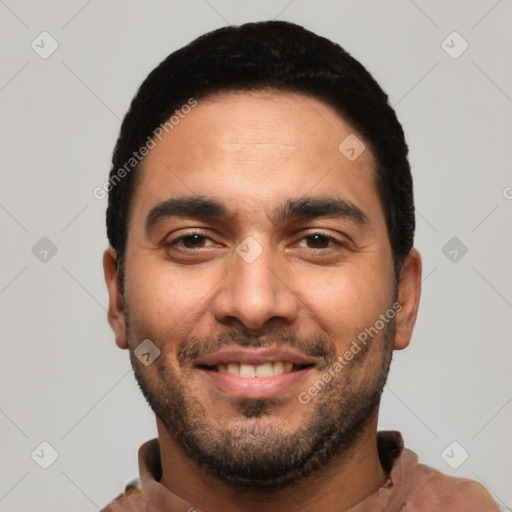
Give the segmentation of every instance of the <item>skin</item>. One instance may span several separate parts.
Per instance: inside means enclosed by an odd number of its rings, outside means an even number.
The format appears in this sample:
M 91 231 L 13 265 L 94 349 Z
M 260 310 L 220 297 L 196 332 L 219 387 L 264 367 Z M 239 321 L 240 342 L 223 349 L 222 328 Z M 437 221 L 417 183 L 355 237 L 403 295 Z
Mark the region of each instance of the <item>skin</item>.
M 176 496 L 176 510 L 187 510 L 188 503 L 202 511 L 250 511 L 261 505 L 268 511 L 341 511 L 352 507 L 377 490 L 388 478 L 379 462 L 376 443 L 378 399 L 388 371 L 392 351 L 408 347 L 417 315 L 421 286 L 421 257 L 413 248 L 405 260 L 395 289 L 393 263 L 384 214 L 375 183 L 375 161 L 369 147 L 353 162 L 338 151 L 338 145 L 355 130 L 328 105 L 310 96 L 272 91 L 224 93 L 203 100 L 146 156 L 133 202 L 128 227 L 124 298 L 120 293 L 115 252 L 111 247 L 104 252 L 104 271 L 109 294 L 109 321 L 120 349 L 129 349 L 138 381 L 146 395 L 163 414 L 157 421 L 163 472 L 161 483 Z M 243 342 L 256 346 L 291 346 L 312 354 L 314 342 L 320 348 L 314 366 L 300 382 L 275 399 L 262 400 L 234 399 L 211 384 L 194 366 L 194 355 L 185 351 L 192 346 L 205 355 L 209 346 L 236 345 Z M 309 448 L 304 434 L 322 415 L 355 432 L 325 446 L 328 456 L 313 455 L 309 464 L 272 481 L 255 483 L 219 478 L 214 469 L 199 463 L 183 443 L 192 437 L 188 429 L 181 438 L 174 429 L 187 428 L 187 410 L 203 437 L 195 440 L 202 449 L 217 453 L 221 440 L 229 453 L 249 464 L 276 453 L 290 454 Z M 369 222 L 363 226 L 348 218 L 285 219 L 275 223 L 274 214 L 287 200 L 305 197 L 342 197 L 364 212 Z M 402 309 L 324 389 L 303 406 L 297 399 L 298 394 L 314 385 L 336 357 L 344 354 L 358 334 L 374 324 L 397 300 Z M 193 195 L 220 200 L 228 210 L 227 218 L 206 218 L 187 215 L 164 219 L 148 232 L 145 219 L 155 205 L 172 197 Z M 147 337 L 161 349 L 160 357 L 147 367 L 133 357 L 133 350 Z M 262 255 L 248 264 L 235 250 L 249 236 L 259 243 Z M 186 247 L 180 237 L 192 235 L 195 227 L 206 237 Z M 165 409 L 166 403 L 177 406 L 178 397 L 183 398 L 178 416 Z M 333 237 L 343 245 L 312 237 L 316 233 Z M 351 426 L 351 411 L 365 421 Z M 373 399 L 377 405 L 370 411 L 361 409 Z M 228 443 L 236 438 L 240 452 Z

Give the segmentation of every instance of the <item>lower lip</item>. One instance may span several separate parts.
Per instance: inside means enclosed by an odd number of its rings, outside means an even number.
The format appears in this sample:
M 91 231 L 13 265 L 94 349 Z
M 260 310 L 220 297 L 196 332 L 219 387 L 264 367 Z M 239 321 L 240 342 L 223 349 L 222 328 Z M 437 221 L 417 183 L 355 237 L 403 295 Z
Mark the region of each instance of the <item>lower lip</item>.
M 210 370 L 198 369 L 201 374 L 217 387 L 223 391 L 237 398 L 258 399 L 269 398 L 277 396 L 285 392 L 305 379 L 312 368 L 305 368 L 299 370 L 283 373 L 279 375 L 267 378 L 260 378 L 256 377 L 250 378 L 243 378 L 228 374 Z

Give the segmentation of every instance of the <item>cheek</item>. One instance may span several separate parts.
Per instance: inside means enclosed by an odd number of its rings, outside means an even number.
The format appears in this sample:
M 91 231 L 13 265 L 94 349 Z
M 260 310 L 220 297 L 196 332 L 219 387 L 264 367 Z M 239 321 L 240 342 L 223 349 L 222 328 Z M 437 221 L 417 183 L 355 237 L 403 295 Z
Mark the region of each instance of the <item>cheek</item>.
M 126 296 L 130 309 L 130 318 L 132 323 L 160 336 L 168 337 L 169 333 L 182 336 L 197 319 L 197 315 L 201 312 L 209 295 L 215 288 L 215 283 L 223 276 L 213 269 L 206 270 L 199 272 L 192 267 L 184 267 L 178 270 L 165 261 L 163 256 L 155 254 L 150 257 L 133 257 L 126 271 Z
M 313 274 L 309 274 L 307 279 L 301 279 L 301 290 L 300 297 L 307 314 L 314 317 L 318 325 L 336 338 L 344 339 L 353 336 L 366 327 L 373 325 L 381 313 L 385 312 L 388 307 L 389 284 L 382 281 L 379 277 L 378 272 L 371 272 L 366 268 L 357 268 L 353 265 L 348 265 L 344 268 L 338 268 L 324 274 L 317 280 L 312 278 Z

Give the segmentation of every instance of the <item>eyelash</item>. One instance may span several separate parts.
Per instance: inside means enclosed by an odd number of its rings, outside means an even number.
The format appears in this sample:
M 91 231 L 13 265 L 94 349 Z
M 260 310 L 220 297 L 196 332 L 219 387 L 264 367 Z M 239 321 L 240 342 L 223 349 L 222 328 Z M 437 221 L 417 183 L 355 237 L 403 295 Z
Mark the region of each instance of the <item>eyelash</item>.
M 169 247 L 173 247 L 177 245 L 178 242 L 182 241 L 187 238 L 197 235 L 208 239 L 211 240 L 211 238 L 208 234 L 208 233 L 203 232 L 200 230 L 194 230 L 184 235 L 183 235 L 165 244 L 165 246 Z M 189 249 L 185 247 L 184 247 L 179 248 L 186 251 L 190 250 L 194 250 L 193 249 Z
M 328 243 L 332 243 L 330 247 L 312 248 L 306 247 L 307 249 L 314 250 L 324 251 L 332 248 L 333 246 L 346 247 L 346 244 L 337 239 L 332 236 L 322 232 L 314 231 L 303 236 L 297 241 L 301 242 L 307 239 L 318 235 L 324 237 Z M 194 230 L 171 241 L 165 244 L 166 247 L 177 247 L 179 242 L 181 242 L 185 239 L 197 235 L 203 237 L 209 240 L 213 241 L 209 235 L 209 234 L 200 230 Z M 179 250 L 186 251 L 197 251 L 197 249 L 188 248 L 184 247 L 179 247 Z
M 331 249 L 335 247 L 342 248 L 346 248 L 347 244 L 342 242 L 339 240 L 329 235 L 319 232 L 321 233 L 315 233 L 306 235 L 299 240 L 301 241 L 307 238 L 317 235 L 319 235 L 325 238 L 328 244 L 332 244 L 326 248 L 319 248 L 316 250 L 326 250 Z M 315 248 L 307 248 L 310 249 L 315 250 Z

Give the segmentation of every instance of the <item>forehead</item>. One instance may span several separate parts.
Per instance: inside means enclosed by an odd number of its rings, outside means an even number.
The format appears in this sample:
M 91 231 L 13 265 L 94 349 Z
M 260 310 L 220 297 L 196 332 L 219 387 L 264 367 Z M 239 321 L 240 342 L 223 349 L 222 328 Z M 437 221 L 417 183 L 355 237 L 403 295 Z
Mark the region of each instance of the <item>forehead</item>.
M 160 140 L 155 138 L 155 146 L 144 159 L 133 203 L 132 216 L 143 215 L 155 204 L 175 195 L 213 196 L 221 199 L 231 208 L 259 212 L 263 203 L 267 211 L 269 206 L 281 207 L 284 200 L 310 194 L 317 196 L 338 194 L 366 209 L 374 209 L 377 215 L 380 208 L 375 183 L 375 161 L 368 145 L 349 123 L 331 107 L 319 99 L 304 94 L 273 91 L 225 92 L 198 101 L 197 106 L 179 120 Z M 365 148 L 356 159 L 348 158 L 343 143 L 348 140 L 358 153 Z
M 305 94 L 269 90 L 252 92 L 233 91 L 216 94 L 199 101 L 197 107 L 187 114 L 163 141 L 161 149 L 176 150 L 182 143 L 193 142 L 193 154 L 176 153 L 173 160 L 177 166 L 181 160 L 193 157 L 204 160 L 213 158 L 234 164 L 238 163 L 245 169 L 251 164 L 251 157 L 259 159 L 266 157 L 269 164 L 273 157 L 282 158 L 285 154 L 294 155 L 308 165 L 321 164 L 329 154 L 339 156 L 338 146 L 347 135 L 356 135 L 356 130 L 331 107 L 319 99 Z M 368 151 L 359 162 L 371 163 L 372 155 Z M 159 152 L 154 151 L 147 159 L 148 165 Z

